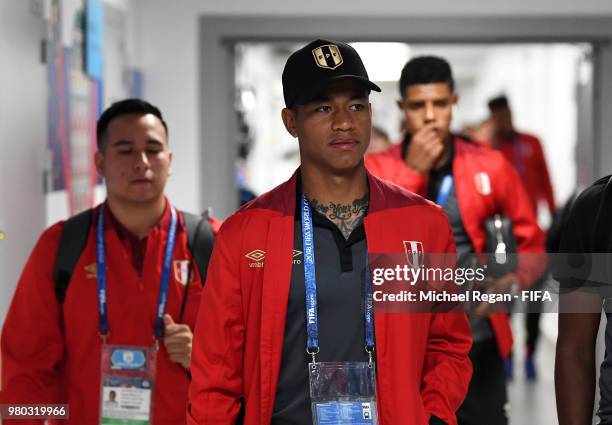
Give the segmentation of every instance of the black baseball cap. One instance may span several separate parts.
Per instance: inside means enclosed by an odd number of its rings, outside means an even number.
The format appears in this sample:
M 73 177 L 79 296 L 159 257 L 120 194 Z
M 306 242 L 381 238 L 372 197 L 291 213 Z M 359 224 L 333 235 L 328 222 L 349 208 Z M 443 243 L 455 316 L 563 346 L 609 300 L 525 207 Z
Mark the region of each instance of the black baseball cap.
M 354 48 L 345 43 L 329 40 L 318 39 L 295 51 L 288 59 L 283 70 L 282 79 L 284 99 L 287 107 L 307 103 L 318 95 L 332 82 L 340 79 L 347 78 L 358 80 L 368 89 L 380 92 L 380 88 L 370 80 L 364 65 L 359 55 Z

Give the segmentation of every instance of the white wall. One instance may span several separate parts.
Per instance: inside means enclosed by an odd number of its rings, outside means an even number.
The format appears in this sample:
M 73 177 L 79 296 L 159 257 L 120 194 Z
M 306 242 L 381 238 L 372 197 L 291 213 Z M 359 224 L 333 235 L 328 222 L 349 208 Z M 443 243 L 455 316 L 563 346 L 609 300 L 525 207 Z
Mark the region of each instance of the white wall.
M 43 192 L 43 165 L 46 142 L 46 68 L 40 61 L 40 43 L 43 36 L 43 26 L 40 18 L 33 13 L 29 1 L 0 1 L 0 95 L 0 143 L 2 150 L 0 157 L 0 231 L 6 232 L 6 238 L 0 241 L 0 325 L 4 320 L 18 275 L 45 222 L 45 214 Z
M 173 174 L 168 181 L 167 192 L 171 201 L 179 208 L 194 212 L 201 210 L 204 205 L 200 203 L 201 185 L 199 167 L 200 161 L 199 148 L 199 90 L 197 35 L 198 6 L 214 2 L 180 1 L 176 2 L 154 1 L 135 1 L 135 7 L 139 12 L 136 23 L 136 44 L 139 48 L 136 55 L 144 72 L 144 92 L 145 98 L 160 108 L 169 126 L 169 142 L 173 155 Z

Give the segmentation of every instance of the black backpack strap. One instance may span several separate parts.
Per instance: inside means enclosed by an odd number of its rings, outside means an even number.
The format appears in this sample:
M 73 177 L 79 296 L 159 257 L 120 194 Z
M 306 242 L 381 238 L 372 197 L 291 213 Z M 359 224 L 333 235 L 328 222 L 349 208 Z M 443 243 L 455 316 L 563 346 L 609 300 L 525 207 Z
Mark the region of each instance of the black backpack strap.
M 202 284 L 206 281 L 207 270 L 214 244 L 214 235 L 208 219 L 208 210 L 200 216 L 195 215 L 190 213 L 182 212 L 188 239 L 188 247 L 193 259 L 199 270 Z M 191 279 L 188 279 L 185 289 L 185 295 L 183 299 L 178 319 L 181 323 L 186 305 L 189 284 Z
M 188 238 L 188 247 L 194 260 L 198 267 L 200 273 L 202 284 L 206 279 L 208 265 L 211 256 L 214 243 L 214 237 L 212 229 L 208 219 L 208 212 L 203 213 L 201 216 L 183 212 L 184 219 Z
M 64 302 L 67 290 L 69 284 L 75 267 L 86 245 L 93 214 L 91 208 L 66 220 L 63 226 L 60 239 L 60 243 L 57 252 L 54 266 L 53 277 L 55 285 L 55 291 L 57 299 L 60 304 Z

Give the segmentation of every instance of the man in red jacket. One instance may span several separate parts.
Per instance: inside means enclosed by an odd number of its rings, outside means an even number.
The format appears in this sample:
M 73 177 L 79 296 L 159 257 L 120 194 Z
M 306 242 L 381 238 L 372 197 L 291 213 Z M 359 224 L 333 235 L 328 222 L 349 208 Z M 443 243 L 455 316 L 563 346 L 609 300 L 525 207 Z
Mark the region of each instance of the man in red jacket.
M 506 96 L 502 95 L 489 100 L 488 105 L 493 126 L 492 138 L 483 142 L 496 149 L 498 149 L 513 166 L 518 173 L 527 191 L 532 206 L 537 216 L 539 204 L 546 204 L 551 218 L 555 216 L 555 204 L 553 190 L 540 140 L 533 135 L 517 131 L 514 126 L 509 102 Z M 540 313 L 536 311 L 527 314 L 525 320 L 526 329 L 525 360 L 525 371 L 527 379 L 536 379 L 534 356 L 539 336 L 539 329 Z M 512 357 L 507 362 L 507 371 L 512 377 Z M 541 286 L 546 278 L 544 275 L 534 286 Z
M 458 100 L 450 67 L 445 60 L 435 57 L 418 57 L 408 62 L 402 71 L 400 82 L 401 100 L 397 103 L 404 112 L 407 134 L 402 143 L 383 153 L 366 157 L 367 168 L 375 175 L 391 181 L 409 190 L 436 201 L 447 213 L 453 232 L 458 254 L 481 253 L 485 250 L 485 221 L 499 213 L 511 219 L 519 253 L 542 253 L 544 249 L 544 237 L 537 225 L 530 202 L 517 174 L 500 153 L 478 146 L 459 136 L 450 133 L 453 107 Z M 474 342 L 470 355 L 474 368 L 474 373 L 466 400 L 457 414 L 460 424 L 470 425 L 481 424 L 493 425 L 508 424 L 505 409 L 507 398 L 503 359 L 511 352 L 512 336 L 507 315 L 498 313 L 484 316 L 485 309 L 480 307 L 470 321 Z M 541 273 L 544 265 L 525 256 L 519 259 L 518 270 L 491 281 L 486 285 L 489 291 L 497 293 L 511 292 L 518 285 L 527 288 Z
M 518 173 L 527 191 L 532 206 L 537 213 L 539 203 L 545 203 L 552 217 L 555 212 L 555 204 L 553 190 L 540 140 L 533 135 L 517 131 L 513 125 L 512 114 L 507 97 L 502 95 L 489 100 L 488 105 L 493 125 L 493 133 L 490 141 L 484 141 L 490 146 L 501 151 L 504 156 L 514 167 Z
M 302 164 L 290 180 L 251 202 L 227 220 L 219 233 L 212 257 L 194 339 L 188 424 L 233 424 L 243 402 L 245 425 L 340 423 L 407 425 L 445 424 L 456 425 L 455 411 L 463 401 L 471 372 L 468 354 L 471 342 L 465 313 L 434 314 L 430 313 L 372 313 L 371 281 L 364 272 L 369 253 L 403 253 L 405 242 L 420 243 L 426 253 L 455 253 L 450 227 L 443 211 L 420 197 L 368 174 L 362 160 L 371 134 L 370 90 L 381 90 L 370 81 L 359 55 L 348 44 L 318 39 L 290 55 L 283 73 L 283 87 L 286 106 L 281 115 L 288 132 L 298 139 Z M 347 385 L 352 395 L 365 396 L 363 403 L 347 400 L 339 411 L 338 393 L 322 403 L 318 390 L 325 387 L 339 391 Z M 335 377 L 326 387 L 317 384 L 327 377 Z M 332 362 L 339 367 L 334 371 L 326 369 Z
M 184 425 L 187 402 L 192 335 L 202 290 L 200 275 L 189 250 L 184 217 L 164 197 L 164 188 L 171 169 L 172 154 L 169 149 L 167 127 L 158 108 L 139 99 L 128 99 L 114 104 L 101 115 L 97 125 L 98 151 L 95 155 L 96 168 L 106 183 L 107 199 L 89 214 L 91 223 L 82 227 L 83 248 L 64 291 L 59 291 L 54 274 L 55 263 L 66 222 L 57 223 L 44 232 L 37 243 L 22 273 L 3 328 L 1 344 L 2 381 L 0 404 L 69 404 L 69 419 L 60 423 L 79 425 L 109 423 L 130 419 L 145 424 Z M 24 419 L 13 421 L 5 417 L 3 424 L 43 424 L 44 419 Z M 219 224 L 211 219 L 212 231 Z M 71 247 L 62 243 L 66 251 Z

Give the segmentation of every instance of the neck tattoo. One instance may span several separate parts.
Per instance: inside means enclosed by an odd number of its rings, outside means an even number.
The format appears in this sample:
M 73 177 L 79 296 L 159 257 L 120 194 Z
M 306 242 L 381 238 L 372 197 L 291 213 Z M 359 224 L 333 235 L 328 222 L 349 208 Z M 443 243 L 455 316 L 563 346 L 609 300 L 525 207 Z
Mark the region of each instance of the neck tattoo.
M 359 226 L 367 212 L 369 204 L 369 194 L 366 195 L 360 199 L 356 199 L 349 205 L 338 204 L 331 202 L 328 204 L 323 204 L 315 199 L 310 200 L 311 207 L 319 213 L 325 216 L 336 225 L 347 241 L 353 230 Z

